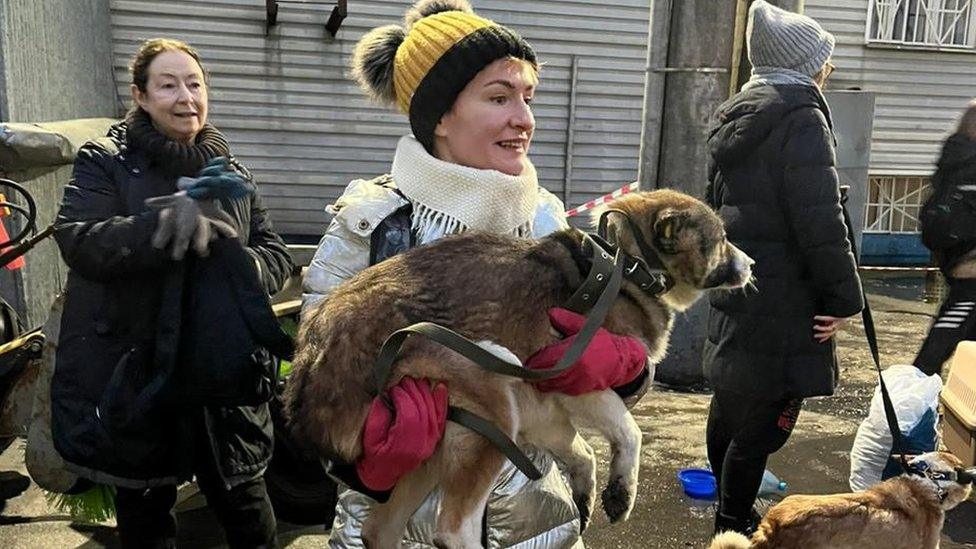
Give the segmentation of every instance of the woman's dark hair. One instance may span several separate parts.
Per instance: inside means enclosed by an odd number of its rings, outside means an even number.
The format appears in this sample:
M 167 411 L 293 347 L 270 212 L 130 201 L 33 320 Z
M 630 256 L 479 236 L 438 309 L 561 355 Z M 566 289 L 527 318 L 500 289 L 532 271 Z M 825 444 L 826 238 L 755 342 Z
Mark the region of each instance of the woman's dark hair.
M 149 75 L 148 68 L 157 55 L 166 51 L 182 51 L 195 60 L 203 73 L 205 83 L 209 83 L 209 76 L 202 63 L 199 53 L 188 44 L 180 40 L 164 38 L 156 38 L 145 41 L 136 54 L 130 67 L 132 82 L 141 92 L 145 93 Z

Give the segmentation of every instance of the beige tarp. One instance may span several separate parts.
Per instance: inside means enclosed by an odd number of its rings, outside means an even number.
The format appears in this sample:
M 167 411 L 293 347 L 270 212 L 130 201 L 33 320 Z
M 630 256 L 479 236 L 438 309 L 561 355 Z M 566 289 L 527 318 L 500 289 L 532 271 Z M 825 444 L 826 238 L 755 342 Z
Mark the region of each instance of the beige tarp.
M 79 148 L 89 140 L 106 135 L 109 128 L 118 121 L 110 118 L 93 118 L 32 124 L 28 123 L 0 123 L 0 171 L 11 172 L 33 168 L 57 166 L 72 163 Z

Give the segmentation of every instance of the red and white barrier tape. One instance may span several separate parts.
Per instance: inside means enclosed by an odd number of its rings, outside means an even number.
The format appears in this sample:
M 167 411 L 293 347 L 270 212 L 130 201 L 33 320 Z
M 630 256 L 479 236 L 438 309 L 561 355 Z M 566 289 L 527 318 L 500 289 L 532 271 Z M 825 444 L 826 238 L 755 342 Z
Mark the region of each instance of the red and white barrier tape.
M 570 210 L 566 212 L 567 217 L 572 217 L 614 200 L 626 194 L 639 190 L 639 182 L 634 182 L 612 192 L 590 201 Z

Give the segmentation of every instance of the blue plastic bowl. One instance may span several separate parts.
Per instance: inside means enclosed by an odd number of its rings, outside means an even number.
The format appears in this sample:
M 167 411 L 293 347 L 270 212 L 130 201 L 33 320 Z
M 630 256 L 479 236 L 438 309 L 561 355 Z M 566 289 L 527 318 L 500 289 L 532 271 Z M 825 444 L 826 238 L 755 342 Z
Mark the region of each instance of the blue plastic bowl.
M 677 476 L 686 494 L 695 499 L 712 499 L 716 494 L 717 485 L 714 475 L 710 470 L 693 468 L 691 469 L 684 469 L 678 472 Z

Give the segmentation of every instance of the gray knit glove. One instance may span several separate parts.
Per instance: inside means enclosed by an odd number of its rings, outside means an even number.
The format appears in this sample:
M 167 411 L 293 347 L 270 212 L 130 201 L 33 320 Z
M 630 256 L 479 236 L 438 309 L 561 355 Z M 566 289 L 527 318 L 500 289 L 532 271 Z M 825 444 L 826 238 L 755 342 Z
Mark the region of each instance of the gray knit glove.
M 208 248 L 211 241 L 219 237 L 233 238 L 238 236 L 233 226 L 233 221 L 228 214 L 217 207 L 213 200 L 199 200 L 192 198 L 183 190 L 170 195 L 147 199 L 145 203 L 150 209 L 160 211 L 157 226 L 151 241 L 154 248 L 163 249 L 169 245 L 171 256 L 174 260 L 181 260 L 190 246 L 201 257 L 208 255 Z

